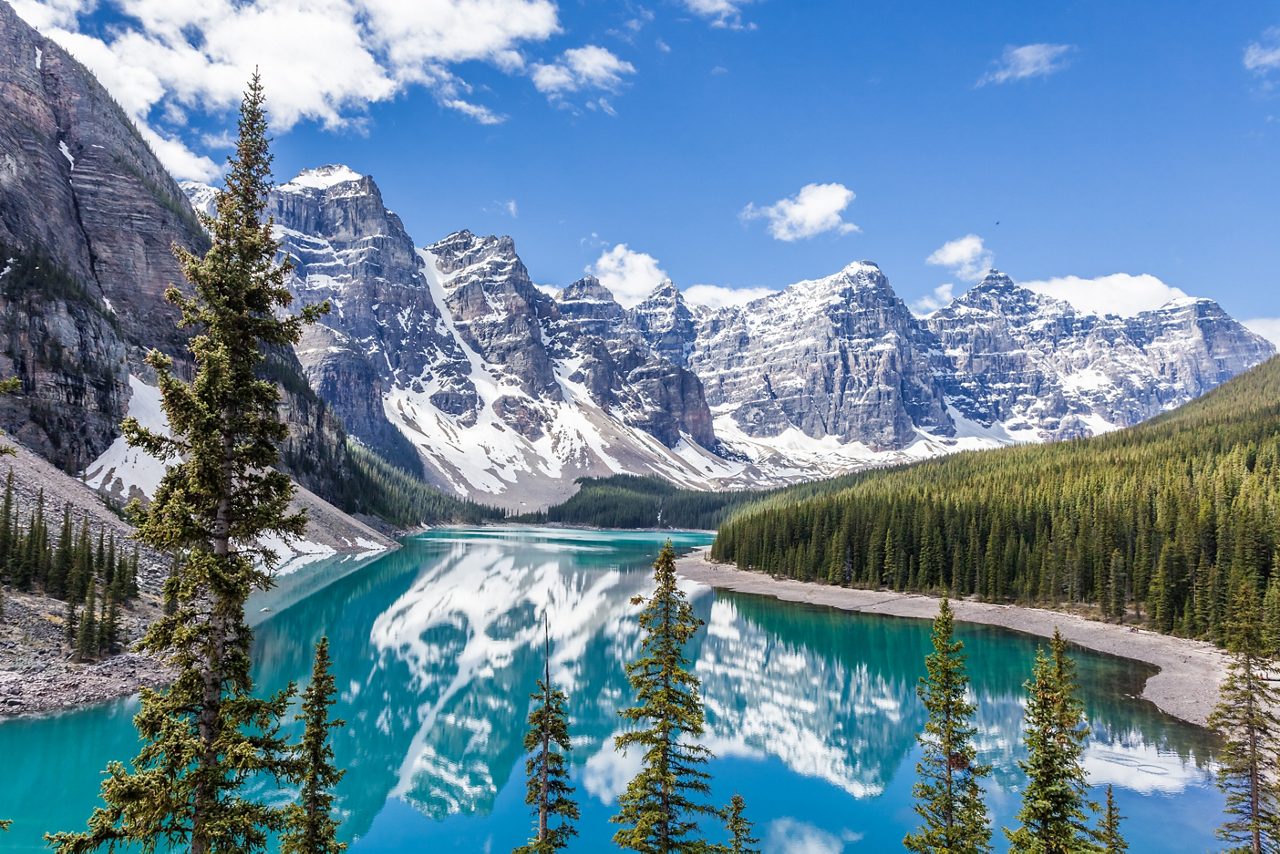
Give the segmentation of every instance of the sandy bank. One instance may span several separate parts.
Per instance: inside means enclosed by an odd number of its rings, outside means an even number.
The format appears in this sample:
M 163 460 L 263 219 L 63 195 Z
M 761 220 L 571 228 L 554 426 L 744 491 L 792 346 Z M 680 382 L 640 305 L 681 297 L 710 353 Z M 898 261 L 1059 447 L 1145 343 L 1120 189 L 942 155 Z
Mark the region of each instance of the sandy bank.
M 1056 626 L 1066 639 L 1084 648 L 1152 664 L 1160 671 L 1147 680 L 1142 696 L 1167 714 L 1203 727 L 1218 698 L 1218 691 L 1228 663 L 1227 656 L 1211 644 L 1163 635 L 1131 627 L 1093 621 L 1077 616 L 1043 609 L 965 601 L 952 602 L 957 620 L 1001 627 L 1048 638 Z M 778 578 L 709 561 L 705 548 L 677 560 L 677 569 L 683 577 L 721 589 L 874 614 L 930 619 L 936 615 L 938 599 L 929 596 L 844 588 Z

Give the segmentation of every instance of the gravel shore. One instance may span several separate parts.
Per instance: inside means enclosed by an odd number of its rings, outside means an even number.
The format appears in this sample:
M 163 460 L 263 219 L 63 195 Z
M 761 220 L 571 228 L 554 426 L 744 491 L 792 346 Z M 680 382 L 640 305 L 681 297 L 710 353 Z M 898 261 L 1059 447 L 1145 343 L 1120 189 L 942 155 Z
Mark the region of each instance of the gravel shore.
M 1212 644 L 1164 635 L 1132 627 L 1094 621 L 1079 616 L 1045 609 L 967 601 L 952 601 L 956 620 L 992 625 L 1043 637 L 1051 636 L 1056 626 L 1067 640 L 1082 647 L 1154 665 L 1160 671 L 1147 680 L 1142 696 L 1167 714 L 1202 727 L 1216 703 L 1229 658 Z M 785 579 L 709 561 L 707 548 L 677 559 L 677 569 L 684 578 L 716 588 L 866 613 L 926 619 L 935 617 L 939 600 L 929 596 L 837 587 Z
M 3 620 L 0 624 L 0 718 L 44 713 L 81 707 L 132 694 L 144 687 L 157 687 L 169 681 L 166 671 L 153 657 L 127 652 L 93 663 L 79 663 L 72 660 L 70 647 L 65 641 L 64 602 L 46 597 L 9 591 L 5 596 Z M 121 612 L 121 637 L 129 644 L 140 637 L 146 626 L 159 612 L 158 606 L 145 596 L 128 604 Z

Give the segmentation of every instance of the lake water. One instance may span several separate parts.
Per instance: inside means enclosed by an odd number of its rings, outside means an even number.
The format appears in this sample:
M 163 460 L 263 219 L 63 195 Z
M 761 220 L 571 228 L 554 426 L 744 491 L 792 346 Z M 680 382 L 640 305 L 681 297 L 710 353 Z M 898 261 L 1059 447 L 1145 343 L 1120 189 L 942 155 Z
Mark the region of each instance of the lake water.
M 622 668 L 640 642 L 630 597 L 650 590 L 649 567 L 666 534 L 512 528 L 439 530 L 410 540 L 398 551 L 367 563 L 337 560 L 284 577 L 279 589 L 254 599 L 256 679 L 267 689 L 308 678 L 314 641 L 328 633 L 341 697 L 336 712 L 349 723 L 336 737 L 337 761 L 349 770 L 338 791 L 353 854 L 411 851 L 506 852 L 526 838 L 531 823 L 525 806 L 522 740 L 530 693 L 542 669 L 540 614 L 551 614 L 554 678 L 570 693 L 573 775 L 582 809 L 581 833 L 571 851 L 609 851 L 615 800 L 636 766 L 611 746 L 620 724 L 615 711 L 632 699 Z M 693 607 L 706 624 L 686 651 L 703 683 L 716 803 L 740 791 L 767 852 L 892 851 L 915 825 L 911 794 L 923 710 L 914 693 L 930 643 L 927 621 L 868 616 L 691 587 Z M 1212 851 L 1223 804 L 1210 775 L 1212 742 L 1205 732 L 1167 717 L 1137 697 L 1148 667 L 1079 650 L 1077 658 L 1093 732 L 1085 761 L 1093 784 L 1114 783 L 1132 852 Z M 130 721 L 137 702 L 122 701 L 79 712 L 0 724 L 0 816 L 16 819 L 0 850 L 40 850 L 43 830 L 81 828 L 96 799 L 100 771 L 109 759 L 132 757 L 137 746 Z M 995 766 L 987 800 L 997 826 L 1012 823 L 1018 804 L 1022 683 L 1029 673 L 1037 640 L 1003 630 L 959 624 L 978 701 L 981 757 Z M 672 535 L 680 550 L 710 541 L 704 534 Z

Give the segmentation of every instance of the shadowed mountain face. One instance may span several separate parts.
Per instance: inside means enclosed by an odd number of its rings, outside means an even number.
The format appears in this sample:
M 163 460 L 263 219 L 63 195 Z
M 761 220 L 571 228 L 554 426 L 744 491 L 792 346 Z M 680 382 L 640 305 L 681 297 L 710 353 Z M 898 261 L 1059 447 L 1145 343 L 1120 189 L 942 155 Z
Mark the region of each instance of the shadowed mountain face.
M 187 332 L 175 328 L 176 310 L 163 299 L 168 286 L 186 286 L 172 250 L 175 245 L 199 252 L 209 241 L 182 188 L 168 175 L 134 125 L 93 76 L 62 49 L 20 20 L 8 4 L 0 1 L 0 102 L 6 107 L 0 114 L 0 375 L 20 377 L 22 392 L 0 398 L 0 426 L 69 473 L 91 472 L 106 467 L 124 415 L 147 403 L 137 397 L 154 391 L 153 378 L 142 357 L 153 347 L 175 357 L 180 372 L 188 370 Z M 284 466 L 298 481 L 323 496 L 333 496 L 349 471 L 343 426 L 309 386 L 293 351 L 273 353 L 264 371 L 283 388 L 282 413 L 291 430 L 282 450 Z M 102 487 L 122 500 L 138 494 L 126 471 Z

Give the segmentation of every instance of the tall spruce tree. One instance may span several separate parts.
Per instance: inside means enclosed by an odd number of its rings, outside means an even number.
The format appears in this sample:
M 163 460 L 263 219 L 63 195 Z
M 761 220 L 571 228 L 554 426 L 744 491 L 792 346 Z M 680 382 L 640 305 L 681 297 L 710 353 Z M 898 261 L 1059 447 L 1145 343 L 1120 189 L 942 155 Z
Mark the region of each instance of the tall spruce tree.
M 1103 813 L 1096 837 L 1099 848 L 1103 854 L 1123 854 L 1128 850 L 1128 846 L 1121 832 L 1120 826 L 1123 819 L 1115 802 L 1112 785 L 1108 785 Z
M 713 849 L 699 836 L 698 817 L 718 814 L 703 799 L 709 792 L 710 775 L 703 768 L 712 755 L 708 749 L 691 741 L 704 733 L 704 716 L 697 677 L 689 671 L 683 648 L 702 624 L 677 584 L 674 549 L 668 540 L 653 566 L 656 586 L 653 595 L 646 600 L 638 619 L 644 635 L 639 658 L 625 667 L 639 704 L 619 711 L 622 718 L 638 728 L 615 737 L 615 748 L 622 752 L 634 747 L 643 750 L 641 768 L 620 797 L 620 812 L 610 820 L 622 826 L 612 838 L 621 847 L 646 854 L 670 854 L 674 852 L 705 852 Z
M 549 625 L 544 622 L 544 674 L 531 698 L 535 704 L 528 718 L 529 729 L 524 738 L 524 749 L 531 754 L 526 763 L 527 785 L 526 803 L 532 807 L 535 818 L 534 835 L 527 844 L 515 849 L 514 854 L 547 854 L 567 847 L 569 839 L 578 834 L 574 823 L 579 819 L 579 809 L 573 798 L 574 787 L 568 782 L 568 768 L 566 760 L 571 744 L 568 729 L 567 696 L 551 683 Z M 552 819 L 558 819 L 559 823 L 552 827 Z
M 1217 783 L 1226 796 L 1227 821 L 1218 829 L 1218 837 L 1242 850 L 1259 854 L 1280 850 L 1280 779 L 1276 778 L 1280 764 L 1280 721 L 1274 711 L 1280 707 L 1280 692 L 1269 679 L 1269 672 L 1275 668 L 1275 659 L 1270 655 L 1262 627 L 1255 580 L 1238 578 L 1233 591 L 1227 635 L 1231 663 L 1220 693 L 1220 700 L 1208 722 L 1223 739 Z
M 112 762 L 102 785 L 103 806 L 93 811 L 87 832 L 58 834 L 49 838 L 60 854 L 75 854 L 125 844 L 176 846 L 197 853 L 263 850 L 270 832 L 281 828 L 282 810 L 244 797 L 241 786 L 256 775 L 286 773 L 291 761 L 278 729 L 289 698 L 283 693 L 264 699 L 253 696 L 250 669 L 251 631 L 245 623 L 244 603 L 251 590 L 268 588 L 274 556 L 247 547 L 265 535 L 296 537 L 304 530 L 305 517 L 288 511 L 293 485 L 276 467 L 287 427 L 280 421 L 278 388 L 258 375 L 268 349 L 289 347 L 324 307 L 307 307 L 301 315 L 283 316 L 292 299 L 285 285 L 289 266 L 275 262 L 278 246 L 264 213 L 269 189 L 270 162 L 263 90 L 256 72 L 241 103 L 237 148 L 230 160 L 214 217 L 204 217 L 212 242 L 203 257 L 175 248 L 192 296 L 171 287 L 166 296 L 180 310 L 179 326 L 195 331 L 190 343 L 195 372 L 189 384 L 174 374 L 171 358 L 154 350 L 147 358 L 156 373 L 171 437 L 152 432 L 130 417 L 121 427 L 129 443 L 171 463 L 146 511 L 139 511 L 138 538 L 152 548 L 175 555 L 177 570 L 165 587 L 175 609 L 152 624 L 139 647 L 164 658 L 177 675 L 168 689 L 144 691 L 135 723 L 144 746 L 129 766 Z
M 915 810 L 923 821 L 922 829 L 905 837 L 903 846 L 914 852 L 985 852 L 990 850 L 991 827 L 984 803 L 980 780 L 991 772 L 990 766 L 979 763 L 973 741 L 976 731 L 973 722 L 976 707 L 967 698 L 968 684 L 962 643 L 953 638 L 953 611 L 944 597 L 933 625 L 933 652 L 926 659 L 927 676 L 921 678 L 917 691 L 928 713 L 923 733 L 917 737 L 924 753 L 917 767 L 918 781 L 914 786 Z
M 305 724 L 301 743 L 295 747 L 295 768 L 293 772 L 300 782 L 299 801 L 286 808 L 285 829 L 281 839 L 281 854 L 339 854 L 348 847 L 336 840 L 339 823 L 333 816 L 334 788 L 346 773 L 335 766 L 329 731 L 346 726 L 342 719 L 330 719 L 329 714 L 336 692 L 327 637 L 322 637 L 316 646 L 311 682 L 302 695 L 302 710 L 295 718 Z
M 725 847 L 727 854 L 760 854 L 759 839 L 753 836 L 753 824 L 745 816 L 745 802 L 741 794 L 734 794 L 724 814 L 725 825 L 729 835 L 729 843 Z
M 1085 739 L 1087 734 L 1082 703 L 1078 697 L 1073 662 L 1066 652 L 1066 642 L 1056 629 L 1047 655 L 1042 648 L 1037 651 L 1032 680 L 1026 686 L 1028 693 L 1024 735 L 1029 757 L 1018 765 L 1028 777 L 1017 818 L 1022 823 L 1016 830 L 1004 830 L 1014 851 L 1036 854 L 1068 854 L 1094 850 L 1092 832 L 1087 823 L 1090 804 L 1086 799 L 1087 780 L 1082 763 Z

